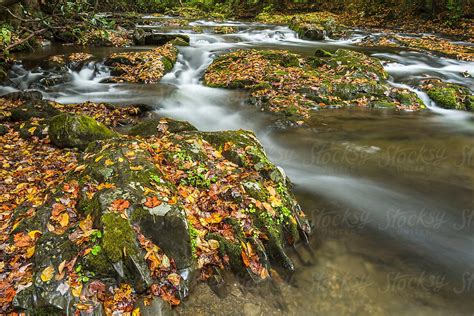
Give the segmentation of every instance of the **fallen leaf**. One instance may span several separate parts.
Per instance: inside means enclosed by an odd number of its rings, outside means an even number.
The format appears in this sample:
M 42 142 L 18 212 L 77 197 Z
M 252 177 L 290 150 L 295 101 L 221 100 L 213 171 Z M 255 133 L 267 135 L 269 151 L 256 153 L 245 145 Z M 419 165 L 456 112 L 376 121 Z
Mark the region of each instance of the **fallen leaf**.
M 51 280 L 53 276 L 54 272 L 54 268 L 51 264 L 50 266 L 46 267 L 42 272 L 40 276 L 40 277 L 43 282 L 47 282 Z

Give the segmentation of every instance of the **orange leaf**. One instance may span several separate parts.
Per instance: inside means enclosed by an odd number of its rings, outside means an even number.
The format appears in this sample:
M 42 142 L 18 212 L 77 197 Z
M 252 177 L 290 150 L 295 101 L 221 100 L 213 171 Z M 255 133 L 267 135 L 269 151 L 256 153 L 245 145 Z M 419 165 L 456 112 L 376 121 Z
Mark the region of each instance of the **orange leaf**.
M 144 205 L 149 208 L 153 208 L 162 204 L 162 202 L 155 196 L 151 197 L 147 197 L 145 202 Z
M 118 211 L 122 211 L 130 207 L 130 202 L 126 200 L 122 199 L 118 199 L 114 201 L 113 201 L 111 205 L 111 208 Z
M 243 262 L 246 267 L 249 267 L 250 266 L 250 262 L 248 257 L 244 250 L 241 251 L 241 257 L 242 255 Z

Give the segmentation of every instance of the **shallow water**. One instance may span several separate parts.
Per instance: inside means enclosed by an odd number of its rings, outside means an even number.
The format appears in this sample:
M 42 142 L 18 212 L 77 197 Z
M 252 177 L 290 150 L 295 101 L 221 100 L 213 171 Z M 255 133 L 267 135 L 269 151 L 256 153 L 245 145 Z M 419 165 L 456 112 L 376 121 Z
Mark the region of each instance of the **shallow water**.
M 146 103 L 154 106 L 160 115 L 189 121 L 202 130 L 247 129 L 255 131 L 273 161 L 283 167 L 294 184 L 299 200 L 314 224 L 315 231 L 309 248 L 301 246 L 292 254 L 298 266 L 298 272 L 270 295 L 267 289 L 246 285 L 229 283 L 229 295 L 218 297 L 200 286 L 178 311 L 184 314 L 206 313 L 219 314 L 248 314 L 252 311 L 263 314 L 380 315 L 421 315 L 472 314 L 474 310 L 474 207 L 474 116 L 470 113 L 440 109 L 423 93 L 413 88 L 420 79 L 436 77 L 474 89 L 474 80 L 462 74 L 474 75 L 474 63 L 462 62 L 409 51 L 359 47 L 355 44 L 368 34 L 358 31 L 348 40 L 315 42 L 302 41 L 287 27 L 235 22 L 222 23 L 198 21 L 194 24 L 203 26 L 205 34 L 197 34 L 189 29 L 171 29 L 167 31 L 187 33 L 191 38 L 191 47 L 180 47 L 180 55 L 174 69 L 155 85 L 111 84 L 100 83 L 109 74 L 99 61 L 88 65 L 78 72 L 70 71 L 68 82 L 43 90 L 46 97 L 67 103 L 87 101 L 125 103 Z M 308 127 L 282 130 L 275 128 L 273 117 L 245 104 L 246 92 L 207 88 L 201 84 L 201 76 L 214 57 L 227 50 L 236 48 L 283 49 L 310 55 L 318 48 L 330 50 L 345 48 L 362 51 L 381 59 L 394 85 L 414 89 L 430 109 L 421 113 L 397 113 L 392 111 L 352 109 L 318 111 L 313 113 Z M 39 65 L 44 57 L 65 50 L 53 47 L 31 56 L 18 56 L 28 61 L 12 72 L 10 86 L 0 87 L 0 94 L 16 89 L 34 88 L 39 79 L 48 75 L 48 69 L 27 70 Z M 218 35 L 212 33 L 212 27 L 223 25 L 238 27 L 236 34 Z M 115 49 L 91 50 L 99 59 Z M 242 310 L 240 303 L 252 306 Z

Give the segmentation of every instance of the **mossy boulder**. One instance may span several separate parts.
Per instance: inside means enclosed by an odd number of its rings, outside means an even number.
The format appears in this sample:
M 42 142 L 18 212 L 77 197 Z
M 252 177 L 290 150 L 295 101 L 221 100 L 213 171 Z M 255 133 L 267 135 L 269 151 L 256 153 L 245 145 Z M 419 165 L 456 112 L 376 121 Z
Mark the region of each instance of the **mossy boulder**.
M 183 37 L 177 37 L 169 42 L 175 46 L 188 46 L 190 45 L 189 38 L 187 40 L 182 38 Z
M 344 35 L 345 26 L 337 22 L 337 16 L 329 12 L 320 11 L 322 12 L 317 12 L 293 14 L 277 14 L 273 12 L 270 13 L 266 12 L 261 13 L 257 16 L 257 20 L 267 23 L 278 24 L 287 24 L 291 29 L 297 33 L 301 39 L 319 41 L 323 40 L 327 37 L 325 36 L 338 38 Z
M 201 269 L 201 277 L 212 273 L 213 269 L 229 267 L 239 275 L 258 282 L 270 278 L 269 271 L 275 267 L 281 267 L 282 271 L 294 272 L 294 265 L 285 248 L 301 240 L 306 241 L 311 228 L 293 195 L 290 182 L 283 170 L 269 161 L 262 146 L 253 133 L 248 131 L 201 132 L 193 130 L 174 132 L 170 128 L 161 130 L 161 134 L 145 138 L 125 137 L 93 141 L 87 147 L 78 166 L 67 175 L 65 182 L 52 189 L 48 199 L 32 213 L 28 205 L 20 206 L 15 212 L 13 219 L 16 224 L 9 242 L 27 234 L 36 240 L 36 250 L 31 260 L 33 264 L 32 286 L 18 294 L 15 300 L 16 309 L 31 312 L 35 310 L 69 313 L 78 312 L 77 306 L 90 305 L 94 312 L 100 313 L 103 308 L 115 308 L 113 298 L 125 284 L 126 293 L 136 293 L 138 307 L 144 297 L 159 296 L 175 305 L 187 293 L 190 282 L 196 278 L 196 268 Z M 94 296 L 99 288 L 108 295 Z
M 17 122 L 21 122 L 30 120 L 32 118 L 44 118 L 48 119 L 61 113 L 55 108 L 51 105 L 49 101 L 43 100 L 30 100 L 32 101 L 27 101 L 17 107 L 10 109 L 10 120 Z
M 148 51 L 142 51 L 119 53 L 114 53 L 105 59 L 105 65 L 111 67 L 111 73 L 113 77 L 108 79 L 108 82 L 118 82 L 151 83 L 158 83 L 167 72 L 171 71 L 177 59 L 178 52 L 177 48 L 170 43 L 164 45 Z
M 49 133 L 52 143 L 61 148 L 77 148 L 83 150 L 93 141 L 107 139 L 119 136 L 102 124 L 92 118 L 84 115 L 68 114 L 61 114 L 52 118 L 49 124 Z
M 141 136 L 145 137 L 149 136 L 162 135 L 167 132 L 174 133 L 189 131 L 195 131 L 197 130 L 193 125 L 188 122 L 165 118 L 163 119 L 152 119 L 146 120 L 136 125 L 130 130 L 129 135 L 136 136 Z
M 340 49 L 332 53 L 319 49 L 310 57 L 297 55 L 287 51 L 261 50 L 240 50 L 222 55 L 215 59 L 204 75 L 204 83 L 211 87 L 249 89 L 249 96 L 248 103 L 262 110 L 275 113 L 280 116 L 276 121 L 275 126 L 283 128 L 291 126 L 301 126 L 309 116 L 312 109 L 357 106 L 376 108 L 386 107 L 390 104 L 390 108 L 401 110 L 420 110 L 424 108 L 423 102 L 412 92 L 406 89 L 394 88 L 387 81 L 388 75 L 379 60 L 358 52 Z
M 457 84 L 447 83 L 440 80 L 430 80 L 424 82 L 422 86 L 423 90 L 425 90 L 429 97 L 439 106 L 443 108 L 450 109 L 470 111 L 474 111 L 474 96 L 471 91 L 467 88 L 463 86 Z

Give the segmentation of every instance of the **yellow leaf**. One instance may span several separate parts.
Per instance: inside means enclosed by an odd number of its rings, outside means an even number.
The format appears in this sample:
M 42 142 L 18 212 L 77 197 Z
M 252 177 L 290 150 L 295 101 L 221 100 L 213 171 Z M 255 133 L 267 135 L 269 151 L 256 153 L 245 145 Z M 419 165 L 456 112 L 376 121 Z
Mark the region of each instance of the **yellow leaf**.
M 62 214 L 61 213 L 61 218 L 59 222 L 62 227 L 66 227 L 69 223 L 69 216 L 67 212 L 66 212 Z
M 216 240 L 212 239 L 208 241 L 208 243 L 211 249 L 214 250 L 218 249 L 220 245 L 218 241 Z
M 21 220 L 20 220 L 13 225 L 12 230 L 13 231 L 17 230 L 16 229 L 23 220 L 22 218 Z
M 130 166 L 130 170 L 134 171 L 138 171 L 143 170 L 143 166 Z
M 108 159 L 105 161 L 105 166 L 109 166 L 114 165 L 114 162 L 112 160 Z
M 141 309 L 137 307 L 137 308 L 132 311 L 132 316 L 139 316 L 141 315 L 140 310 Z
M 71 293 L 72 291 L 73 296 L 78 297 L 80 296 L 82 291 L 82 286 L 83 288 L 82 284 L 80 284 L 74 288 L 73 287 Z
M 35 131 L 37 127 L 34 126 L 34 127 L 29 128 L 28 131 L 30 134 L 33 134 Z
M 42 232 L 38 230 L 35 230 L 28 232 L 28 236 L 32 239 L 35 240 L 37 237 L 38 236 L 42 234 Z
M 55 230 L 54 226 L 50 223 L 48 221 L 47 225 L 48 231 L 52 232 L 56 231 Z
M 28 259 L 32 257 L 34 255 L 35 251 L 35 246 L 32 246 L 27 249 L 26 258 Z
M 76 167 L 74 171 L 76 172 L 83 171 L 86 167 L 86 165 L 78 165 L 80 166 Z
M 65 266 L 66 262 L 66 260 L 65 260 L 61 262 L 58 267 L 58 272 L 61 274 Z
M 95 161 L 96 163 L 100 161 L 104 156 L 102 155 L 98 157 L 95 159 Z
M 40 277 L 43 282 L 47 282 L 51 280 L 53 276 L 54 272 L 54 268 L 51 264 L 50 266 L 46 267 L 42 272 L 40 276 Z

